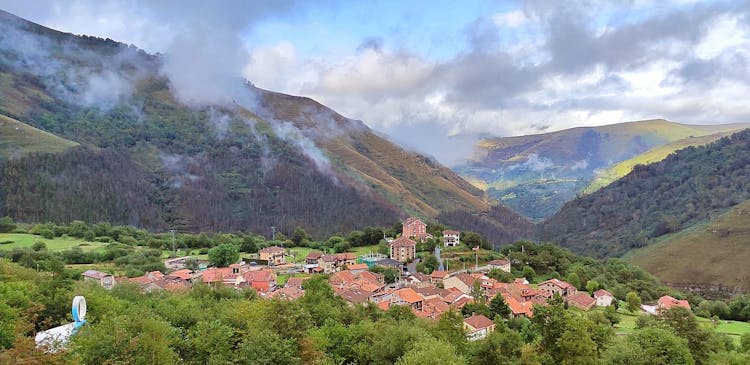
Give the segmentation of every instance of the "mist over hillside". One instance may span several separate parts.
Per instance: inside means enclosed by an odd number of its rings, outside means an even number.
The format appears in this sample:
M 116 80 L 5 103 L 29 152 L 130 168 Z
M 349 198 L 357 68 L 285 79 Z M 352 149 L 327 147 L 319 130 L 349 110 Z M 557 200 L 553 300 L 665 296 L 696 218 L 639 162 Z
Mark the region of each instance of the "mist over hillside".
M 102 220 L 159 230 L 170 228 L 214 231 L 249 230 L 266 233 L 272 225 L 289 234 L 298 225 L 317 235 L 330 234 L 368 225 L 388 225 L 410 213 L 433 219 L 444 211 L 462 211 L 470 215 L 488 211 L 491 205 L 483 193 L 432 159 L 404 150 L 374 133 L 362 122 L 348 119 L 311 99 L 261 90 L 220 65 L 190 59 L 181 54 L 153 55 L 115 41 L 57 32 L 2 12 L 0 16 L 0 114 L 81 145 L 54 155 L 34 154 L 2 161 L 0 212 L 24 221 Z M 518 236 L 510 233 L 500 238 L 506 242 Z

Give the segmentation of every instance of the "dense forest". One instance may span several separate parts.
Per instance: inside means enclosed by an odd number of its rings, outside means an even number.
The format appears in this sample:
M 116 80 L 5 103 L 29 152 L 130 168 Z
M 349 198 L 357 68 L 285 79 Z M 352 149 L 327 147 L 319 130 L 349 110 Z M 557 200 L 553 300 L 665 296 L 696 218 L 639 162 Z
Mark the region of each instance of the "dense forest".
M 558 243 L 576 252 L 599 257 L 619 256 L 631 249 L 646 246 L 651 239 L 686 228 L 691 225 L 708 219 L 745 200 L 750 199 L 750 130 L 744 130 L 706 146 L 685 148 L 654 164 L 636 166 L 631 173 L 608 186 L 590 195 L 580 197 L 566 204 L 561 211 L 540 226 L 541 239 Z

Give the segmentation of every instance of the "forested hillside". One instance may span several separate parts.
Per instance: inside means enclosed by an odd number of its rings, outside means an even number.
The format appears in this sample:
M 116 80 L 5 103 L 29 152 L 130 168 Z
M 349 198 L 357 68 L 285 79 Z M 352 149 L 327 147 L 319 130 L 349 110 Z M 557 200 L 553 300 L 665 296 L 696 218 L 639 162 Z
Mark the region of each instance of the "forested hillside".
M 601 190 L 568 203 L 559 212 L 540 227 L 540 237 L 559 243 L 577 252 L 600 257 L 619 256 L 631 249 L 645 246 L 654 238 L 677 231 L 710 218 L 745 200 L 750 199 L 750 130 L 744 130 L 706 146 L 686 148 L 653 165 L 637 165 L 631 173 Z
M 272 225 L 288 235 L 299 225 L 317 237 L 366 225 L 389 225 L 409 213 L 432 219 L 444 211 L 487 212 L 491 207 L 484 193 L 433 160 L 402 149 L 376 134 L 361 122 L 348 119 L 310 99 L 261 90 L 242 80 L 233 80 L 226 89 L 208 85 L 198 92 L 214 91 L 212 102 L 191 103 L 183 101 L 174 81 L 161 70 L 166 59 L 114 41 L 62 33 L 26 21 L 0 11 L 0 114 L 81 145 L 73 149 L 35 150 L 57 154 L 28 154 L 0 162 L 0 214 L 13 216 L 18 221 L 67 223 L 73 220 L 106 221 L 157 230 L 172 228 L 191 231 L 241 231 L 269 232 Z

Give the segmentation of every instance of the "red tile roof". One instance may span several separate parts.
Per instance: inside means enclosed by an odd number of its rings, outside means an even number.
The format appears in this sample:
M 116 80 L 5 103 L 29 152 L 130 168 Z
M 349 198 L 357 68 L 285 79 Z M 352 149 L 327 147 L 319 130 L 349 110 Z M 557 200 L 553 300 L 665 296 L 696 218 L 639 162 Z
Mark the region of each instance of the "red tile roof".
M 554 278 L 549 280 L 548 280 L 541 283 L 538 285 L 550 284 L 554 285 L 562 289 L 572 288 L 575 289 L 575 287 L 571 284 L 564 281 L 559 280 L 559 279 Z
M 573 295 L 572 295 L 567 298 L 568 304 L 587 310 L 594 306 L 596 302 L 596 300 L 584 292 L 579 292 Z
M 489 262 L 488 261 L 488 265 L 495 266 L 505 266 L 511 263 L 510 262 L 510 261 L 506 259 L 499 259 L 497 260 L 493 260 Z
M 391 242 L 390 246 L 393 247 L 409 247 L 416 246 L 416 243 L 412 240 L 408 238 L 404 237 L 400 237 Z
M 595 299 L 600 297 L 607 296 L 613 297 L 613 295 L 609 292 L 603 289 L 596 290 L 593 295 Z
M 443 230 L 443 235 L 459 235 L 460 233 L 459 231 L 451 230 Z
M 367 270 L 368 268 L 367 264 L 363 263 L 359 264 L 356 264 L 348 266 L 348 269 L 351 270 Z
M 175 277 L 185 280 L 191 280 L 193 272 L 189 269 L 181 269 L 172 272 L 168 275 Z
M 658 307 L 664 310 L 670 309 L 674 307 L 682 307 L 690 310 L 691 306 L 687 300 L 680 300 L 667 295 L 660 297 L 657 303 Z
M 324 253 L 313 251 L 310 251 L 306 257 L 306 260 L 310 259 L 311 260 L 318 260 L 323 254 Z
M 270 246 L 265 248 L 264 248 L 259 251 L 261 253 L 284 253 L 285 251 L 285 249 L 281 247 L 277 246 Z
M 533 317 L 533 306 L 532 302 L 521 302 L 517 300 L 511 296 L 503 296 L 507 304 L 511 311 L 514 316 L 523 315 L 527 316 L 529 318 Z
M 397 291 L 396 289 L 395 294 L 405 301 L 409 303 L 415 303 L 423 300 L 422 296 L 420 295 L 412 289 L 410 288 L 403 288 L 398 290 Z
M 475 315 L 465 319 L 464 322 L 476 330 L 478 330 L 491 327 L 494 324 L 493 321 L 483 315 L 479 314 L 480 315 Z
M 438 270 L 434 271 L 430 274 L 431 279 L 432 278 L 444 278 L 446 277 L 448 273 L 445 271 L 436 271 Z

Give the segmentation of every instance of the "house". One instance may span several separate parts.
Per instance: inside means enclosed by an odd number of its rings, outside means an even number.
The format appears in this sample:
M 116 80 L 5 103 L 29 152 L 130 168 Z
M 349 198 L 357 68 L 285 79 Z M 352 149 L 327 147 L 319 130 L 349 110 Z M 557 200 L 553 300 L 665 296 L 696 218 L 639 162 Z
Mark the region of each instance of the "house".
M 416 242 L 406 237 L 402 236 L 390 243 L 390 258 L 403 263 L 412 261 L 416 256 Z
M 429 238 L 432 238 L 432 236 L 426 232 L 426 224 L 419 219 L 415 217 L 408 217 L 403 223 L 402 233 L 402 237 L 407 238 L 413 238 L 421 242 Z
M 286 257 L 286 251 L 284 248 L 276 246 L 272 246 L 261 249 L 259 252 L 260 260 L 267 261 L 269 266 L 273 266 L 282 265 L 286 264 L 285 255 Z
M 409 305 L 414 309 L 418 311 L 422 310 L 424 298 L 410 287 L 395 290 L 393 299 L 391 300 L 391 304 L 402 305 Z
M 195 272 L 189 269 L 179 269 L 168 274 L 171 276 L 176 277 L 189 282 L 192 283 L 196 281 L 201 277 L 201 273 L 199 272 Z
M 276 274 L 270 270 L 258 270 L 254 271 L 248 271 L 242 274 L 242 282 L 237 287 L 241 288 L 250 287 L 260 293 L 272 293 L 276 288 Z
M 405 278 L 406 284 L 415 287 L 432 287 L 430 276 L 420 272 L 415 273 L 410 275 Z
M 534 303 L 530 301 L 519 301 L 514 298 L 508 294 L 502 295 L 511 312 L 511 316 L 515 318 L 522 316 L 529 318 L 533 318 L 533 307 Z
M 539 289 L 540 289 L 551 294 L 559 294 L 562 298 L 566 298 L 576 293 L 577 289 L 571 284 L 564 281 L 557 279 L 550 279 L 539 284 Z
M 450 277 L 443 280 L 443 286 L 445 289 L 456 288 L 461 292 L 465 294 L 471 294 L 472 289 L 475 282 L 479 280 L 466 273 L 460 273 Z
M 474 341 L 482 339 L 486 337 L 495 330 L 495 325 L 493 321 L 483 315 L 475 315 L 465 319 L 463 323 L 464 330 L 467 332 L 467 340 Z
M 493 269 L 498 269 L 509 273 L 511 270 L 511 264 L 509 260 L 507 259 L 497 259 L 499 260 L 494 260 L 490 261 L 487 265 L 491 271 Z
M 320 272 L 328 274 L 341 270 L 345 268 L 354 267 L 357 265 L 357 258 L 355 253 L 322 254 L 315 252 L 316 253 L 311 252 L 306 258 L 305 270 L 309 273 L 320 273 Z M 363 270 L 361 265 L 358 270 Z
M 177 270 L 186 268 L 186 264 L 189 260 L 193 260 L 199 266 L 204 265 L 208 266 L 208 261 L 189 256 L 183 256 L 185 257 L 172 258 L 164 261 L 165 268 L 168 270 Z
M 146 292 L 161 291 L 159 290 L 177 291 L 186 290 L 191 287 L 191 283 L 188 281 L 176 276 L 166 275 L 158 271 L 151 271 L 142 276 L 127 279 L 128 282 L 134 283 L 140 286 L 142 291 Z
M 596 304 L 596 300 L 584 292 L 578 292 L 574 294 L 567 297 L 567 301 L 568 305 L 574 307 L 584 310 L 590 310 Z
M 275 298 L 291 300 L 297 299 L 304 296 L 304 290 L 302 286 L 303 283 L 306 278 L 294 277 L 290 277 L 287 281 L 284 287 L 280 289 L 276 290 L 272 292 L 271 297 Z
M 366 271 L 368 271 L 368 267 L 367 264 L 363 263 L 360 264 L 348 265 L 348 270 L 349 270 L 356 274 Z
M 443 301 L 439 298 L 432 298 L 428 299 L 426 298 L 423 304 L 423 308 L 421 312 L 418 312 L 423 318 L 438 319 L 441 315 L 450 310 L 450 306 Z
M 312 251 L 306 256 L 305 261 L 304 270 L 309 274 L 323 272 L 324 270 L 320 268 L 319 261 L 323 254 L 320 252 Z
M 441 233 L 443 233 L 443 238 L 444 246 L 447 247 L 455 247 L 460 245 L 460 232 L 453 230 L 445 230 Z
M 595 291 L 593 295 L 596 301 L 596 305 L 599 306 L 610 306 L 612 303 L 614 299 L 613 295 L 609 292 L 603 289 L 598 289 L 600 290 Z
M 115 284 L 115 279 L 113 275 L 95 270 L 87 270 L 81 274 L 84 281 L 89 282 L 96 282 L 104 288 L 110 290 Z
M 666 295 L 659 298 L 656 305 L 657 313 L 668 310 L 675 307 L 681 307 L 691 311 L 691 306 L 687 300 L 680 300 L 667 295 Z
M 430 282 L 434 285 L 438 286 L 442 286 L 443 284 L 444 279 L 447 277 L 448 273 L 446 271 L 442 271 L 434 270 L 430 275 Z

